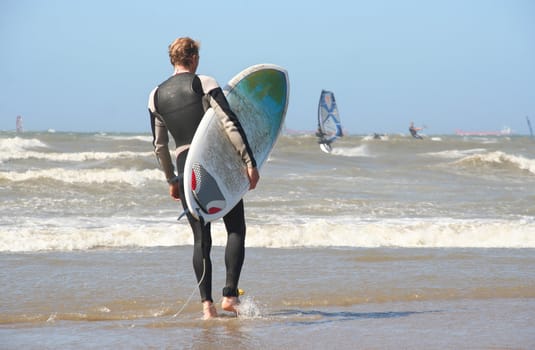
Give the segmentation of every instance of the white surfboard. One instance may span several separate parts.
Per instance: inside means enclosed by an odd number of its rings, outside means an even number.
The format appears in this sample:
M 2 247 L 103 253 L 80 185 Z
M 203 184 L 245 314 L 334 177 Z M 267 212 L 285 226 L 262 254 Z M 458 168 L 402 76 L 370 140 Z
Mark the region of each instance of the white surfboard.
M 223 217 L 239 202 L 249 189 L 249 182 L 246 172 L 246 166 L 230 141 L 213 109 L 209 108 L 205 114 L 193 138 L 185 164 L 184 175 L 184 190 L 188 209 L 193 216 L 207 223 Z M 229 102 L 231 108 L 236 114 L 246 135 L 259 169 L 264 164 L 273 148 L 282 128 L 287 110 L 289 94 L 289 82 L 286 70 L 278 66 L 270 64 L 260 64 L 249 67 L 234 77 L 223 90 Z

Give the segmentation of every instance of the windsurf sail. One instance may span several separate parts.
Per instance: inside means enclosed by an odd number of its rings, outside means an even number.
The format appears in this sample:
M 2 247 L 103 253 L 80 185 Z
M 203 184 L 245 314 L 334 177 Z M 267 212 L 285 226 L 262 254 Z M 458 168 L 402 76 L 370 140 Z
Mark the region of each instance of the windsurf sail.
M 528 126 L 530 133 L 530 135 L 533 139 L 533 132 L 530 120 L 528 116 L 526 116 L 526 118 Z
M 318 141 L 323 150 L 328 149 L 330 150 L 330 144 L 334 142 L 338 138 L 343 136 L 343 133 L 338 108 L 333 92 L 325 90 L 322 90 L 319 101 L 318 108 L 318 128 L 316 135 L 319 139 Z
M 20 116 L 17 116 L 16 121 L 16 131 L 19 132 L 23 132 L 23 125 L 22 116 L 18 115 Z

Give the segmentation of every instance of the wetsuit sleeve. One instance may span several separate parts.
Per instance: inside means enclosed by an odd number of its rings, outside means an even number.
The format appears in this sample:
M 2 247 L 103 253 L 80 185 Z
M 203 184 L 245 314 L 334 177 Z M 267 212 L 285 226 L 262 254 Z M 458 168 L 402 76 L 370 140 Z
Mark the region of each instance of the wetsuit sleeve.
M 205 76 L 198 76 L 201 80 L 204 92 L 209 98 L 209 103 L 216 113 L 217 116 L 219 117 L 230 140 L 243 160 L 247 167 L 256 167 L 257 165 L 254 156 L 242 127 L 236 115 L 231 109 L 227 100 L 222 90 L 213 78 Z
M 168 145 L 169 141 L 168 130 L 160 115 L 156 111 L 154 100 L 156 89 L 154 89 L 149 96 L 149 100 L 148 107 L 151 120 L 151 126 L 152 130 L 154 151 L 160 166 L 164 173 L 167 180 L 168 181 L 175 177 L 174 168 Z

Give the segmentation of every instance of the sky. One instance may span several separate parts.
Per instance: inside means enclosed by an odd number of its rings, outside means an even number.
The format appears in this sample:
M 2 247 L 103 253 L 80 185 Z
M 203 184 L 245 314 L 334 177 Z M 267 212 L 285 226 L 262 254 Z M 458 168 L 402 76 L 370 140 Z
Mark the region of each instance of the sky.
M 456 129 L 494 131 L 510 126 L 515 134 L 528 134 L 526 115 L 535 123 L 535 0 L 362 0 L 299 1 L 277 0 L 264 1 L 98 0 L 1 0 L 0 5 L 0 130 L 14 130 L 16 115 L 23 115 L 25 129 L 31 131 L 118 132 L 149 133 L 150 129 L 147 105 L 149 91 L 173 74 L 166 49 L 176 37 L 189 36 L 201 42 L 199 73 L 213 76 L 222 86 L 243 69 L 258 63 L 276 64 L 286 69 L 290 79 L 290 98 L 285 127 L 290 130 L 315 131 L 319 96 L 322 89 L 334 91 L 344 129 L 351 134 L 406 133 L 410 122 L 426 127 L 425 134 L 453 134 Z

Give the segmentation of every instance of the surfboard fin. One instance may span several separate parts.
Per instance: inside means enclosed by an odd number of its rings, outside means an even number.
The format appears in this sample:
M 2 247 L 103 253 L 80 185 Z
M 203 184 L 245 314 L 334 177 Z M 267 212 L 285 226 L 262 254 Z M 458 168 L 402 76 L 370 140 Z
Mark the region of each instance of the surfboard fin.
M 203 216 L 201 214 L 199 209 L 197 209 L 197 213 L 199 218 L 199 220 L 201 223 L 201 225 L 205 226 L 207 224 L 204 220 Z M 189 211 L 188 209 L 185 209 L 179 216 L 177 219 L 177 221 L 179 221 L 190 212 Z
M 185 209 L 187 210 L 185 210 L 181 213 L 177 219 L 177 221 L 180 221 L 180 219 L 189 213 L 189 210 Z

